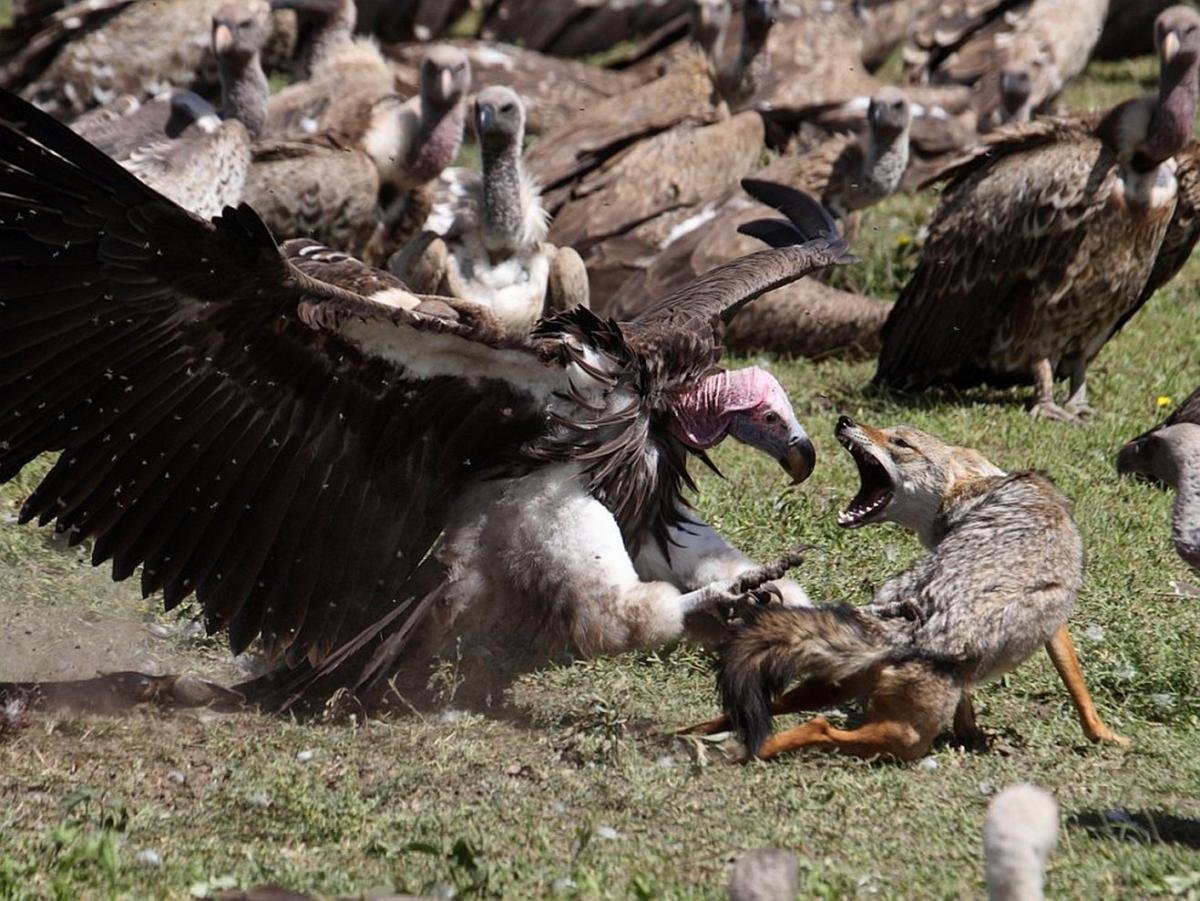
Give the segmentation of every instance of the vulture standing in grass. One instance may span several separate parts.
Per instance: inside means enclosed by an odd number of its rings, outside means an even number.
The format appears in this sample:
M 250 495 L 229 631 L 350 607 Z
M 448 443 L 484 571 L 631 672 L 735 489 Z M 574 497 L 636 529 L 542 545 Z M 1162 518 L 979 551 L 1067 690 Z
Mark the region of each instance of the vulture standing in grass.
M 783 156 L 756 174 L 758 178 L 791 185 L 817 197 L 853 232 L 857 228 L 858 212 L 898 190 L 909 159 L 909 109 L 902 93 L 891 87 L 878 91 L 871 101 L 866 128 L 861 136 L 840 136 L 829 140 L 810 153 Z M 661 248 L 642 240 L 641 227 L 604 246 L 608 267 L 627 273 L 623 284 L 606 294 L 606 312 L 620 316 L 635 313 L 645 298 L 680 287 L 710 269 L 753 250 L 753 240 L 737 231 L 739 226 L 769 212 L 739 190 L 707 204 L 674 227 Z M 879 348 L 879 334 L 890 307 L 883 301 L 843 292 L 805 278 L 765 297 L 728 327 L 727 342 L 737 350 L 769 350 L 783 354 L 816 357 L 838 352 L 874 353 Z M 589 259 L 589 271 L 595 284 L 597 267 Z
M 1158 94 L 1123 102 L 1103 116 L 1008 127 L 986 152 L 959 168 L 934 215 L 918 269 L 903 290 L 885 325 L 876 382 L 909 391 L 940 383 L 958 385 L 1034 382 L 1034 416 L 1073 421 L 1088 413 L 1086 367 L 1130 311 L 1139 305 L 1176 209 L 1177 182 L 1172 157 L 1188 144 L 1197 107 L 1197 70 L 1200 59 L 1200 13 L 1176 6 L 1159 16 L 1160 86 Z M 1070 395 L 1064 407 L 1054 401 L 1055 377 L 1070 378 Z
M 527 174 L 522 161 L 524 114 L 520 98 L 506 87 L 491 87 L 477 93 L 474 106 L 474 126 L 482 161 L 482 173 L 448 172 L 449 197 L 436 207 L 424 231 L 394 255 L 388 267 L 418 293 L 447 295 L 487 306 L 510 336 L 526 335 L 547 310 L 559 311 L 589 305 L 587 274 L 579 255 L 569 247 L 557 248 L 546 242 L 547 217 L 536 185 Z
M 200 216 L 210 218 L 241 199 L 251 160 L 251 148 L 263 125 L 269 92 L 259 53 L 269 33 L 270 23 L 265 4 L 231 2 L 219 8 L 212 16 L 212 43 L 220 74 L 222 96 L 220 110 L 213 110 L 201 97 L 184 90 L 141 104 L 130 95 L 134 107 L 127 115 L 118 115 L 108 108 L 95 109 L 71 128 L 121 163 L 151 187 Z
M 1117 457 L 1117 471 L 1123 475 L 1141 475 L 1176 491 L 1172 520 L 1173 541 L 1177 554 L 1194 569 L 1200 570 L 1200 389 L 1197 389 L 1164 421 L 1126 444 Z
M 9 93 L 0 93 L 0 297 L 6 308 L 0 323 L 0 481 L 8 481 L 41 453 L 58 453 L 57 462 L 21 509 L 21 521 L 53 522 L 72 544 L 91 539 L 95 564 L 111 560 L 116 580 L 140 571 L 144 593 L 162 592 L 168 609 L 195 592 L 209 631 L 227 630 L 236 653 L 258 638 L 271 661 L 318 666 L 312 678 L 358 656 L 360 684 L 410 656 L 404 646 L 453 657 L 457 646 L 486 672 L 558 651 L 599 654 L 655 645 L 679 636 L 689 611 L 710 610 L 781 574 L 779 566 L 760 569 L 687 510 L 688 462 L 730 436 L 776 458 L 795 482 L 811 474 L 815 453 L 781 386 L 762 369 L 721 370 L 723 323 L 763 292 L 847 258 L 847 247 L 817 202 L 775 185 L 766 196 L 790 217 L 747 225 L 772 246 L 720 268 L 620 324 L 579 309 L 545 319 L 528 336 L 511 337 L 487 308 L 450 299 L 415 297 L 389 276 L 345 258 L 329 260 L 305 240 L 279 247 L 252 209 L 243 205 L 207 222 L 172 204 L 62 125 Z M 804 602 L 798 585 L 776 582 L 785 601 Z
M 1086 66 L 1102 30 L 1108 11 L 1110 0 L 951 0 L 933 4 L 924 20 L 917 25 L 904 55 L 910 79 L 922 84 L 956 84 L 974 87 L 973 105 L 982 124 L 992 126 L 1006 121 L 1003 106 L 1012 102 L 1013 78 L 1029 80 L 1028 110 L 1045 109 Z

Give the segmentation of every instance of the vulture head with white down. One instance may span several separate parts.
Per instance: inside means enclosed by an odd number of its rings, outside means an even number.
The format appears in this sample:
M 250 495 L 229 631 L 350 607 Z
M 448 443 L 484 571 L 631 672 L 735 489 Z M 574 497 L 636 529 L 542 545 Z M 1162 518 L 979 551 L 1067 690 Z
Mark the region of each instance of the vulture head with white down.
M 619 323 L 580 307 L 543 318 L 529 334 L 512 334 L 487 306 L 452 297 L 422 298 L 392 275 L 303 239 L 280 245 L 246 204 L 207 222 L 188 214 L 62 125 L 13 95 L 0 90 L 0 199 L 35 212 L 37 240 L 28 237 L 29 223 L 0 216 L 0 300 L 9 312 L 0 323 L 0 357 L 19 362 L 0 397 L 0 481 L 11 479 L 41 453 L 59 451 L 62 459 L 24 505 L 21 518 L 53 522 L 74 541 L 93 540 L 95 564 L 111 560 L 116 580 L 140 571 L 143 592 L 162 592 L 169 609 L 195 592 L 210 633 L 225 630 L 236 653 L 257 640 L 279 670 L 249 692 L 267 703 L 287 701 L 300 686 L 365 687 L 402 670 L 424 687 L 430 661 L 460 648 L 484 679 L 566 653 L 595 655 L 656 646 L 679 637 L 689 614 L 716 612 L 770 582 L 790 604 L 806 602 L 802 590 L 780 578 L 792 559 L 760 567 L 697 517 L 686 500 L 689 462 L 728 435 L 764 451 L 799 481 L 813 471 L 813 448 L 778 383 L 761 369 L 722 372 L 724 323 L 755 298 L 812 272 L 853 259 L 828 213 L 815 200 L 781 185 L 746 181 L 748 192 L 785 215 L 741 226 L 770 246 L 716 268 Z M 486 91 L 476 114 L 482 132 L 519 130 L 517 111 Z M 72 359 L 72 378 L 57 378 L 64 359 Z

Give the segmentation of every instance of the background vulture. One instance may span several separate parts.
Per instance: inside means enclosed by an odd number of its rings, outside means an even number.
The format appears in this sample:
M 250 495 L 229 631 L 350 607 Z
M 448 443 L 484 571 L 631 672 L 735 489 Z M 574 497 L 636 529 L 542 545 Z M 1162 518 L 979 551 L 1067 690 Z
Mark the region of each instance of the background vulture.
M 931 222 L 920 265 L 898 299 L 885 325 L 876 382 L 916 390 L 936 383 L 1035 382 L 1034 416 L 1073 421 L 1088 413 L 1086 366 L 1140 302 L 1175 212 L 1178 186 L 1172 159 L 1190 140 L 1197 104 L 1197 69 L 1200 62 L 1200 13 L 1179 6 L 1163 13 L 1157 24 L 1161 63 L 1159 93 L 1119 104 L 1102 117 L 1041 121 L 1003 128 L 985 151 L 959 169 Z M 1065 407 L 1054 402 L 1054 377 L 1070 376 L 1070 395 Z
M 805 195 L 769 185 L 758 192 L 790 216 L 744 225 L 773 246 L 714 270 L 621 324 L 580 309 L 544 320 L 529 337 L 507 337 L 489 310 L 449 298 L 424 299 L 405 291 L 394 277 L 299 240 L 279 248 L 254 211 L 245 205 L 205 222 L 157 194 L 71 131 L 9 93 L 0 93 L 0 386 L 0 480 L 9 480 L 40 453 L 59 452 L 58 461 L 21 510 L 22 521 L 52 522 L 75 543 L 94 538 L 93 563 L 112 560 L 116 580 L 140 571 L 143 592 L 162 591 L 168 609 L 195 592 L 210 632 L 226 629 L 237 653 L 258 638 L 271 659 L 329 668 L 375 649 L 360 678 L 387 671 L 403 645 L 452 654 L 456 638 L 489 673 L 500 668 L 486 650 L 500 648 L 506 666 L 565 649 L 592 655 L 654 644 L 679 636 L 686 613 L 735 600 L 745 583 L 769 576 L 686 511 L 687 462 L 730 435 L 773 456 L 797 482 L 813 471 L 814 450 L 779 384 L 761 369 L 720 371 L 722 323 L 752 298 L 819 268 L 850 259 L 826 212 Z M 798 586 L 780 583 L 785 601 L 804 602 Z
M 1165 420 L 1127 443 L 1117 457 L 1117 471 L 1123 475 L 1141 475 L 1177 491 L 1172 517 L 1173 542 L 1180 557 L 1195 569 L 1200 570 L 1200 389 L 1197 389 Z

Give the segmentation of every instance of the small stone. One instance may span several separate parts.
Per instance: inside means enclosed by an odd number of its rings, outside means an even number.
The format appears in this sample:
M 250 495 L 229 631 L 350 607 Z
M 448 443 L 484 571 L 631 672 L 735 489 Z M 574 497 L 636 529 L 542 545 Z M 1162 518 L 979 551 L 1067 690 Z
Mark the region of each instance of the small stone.
M 146 631 L 154 637 L 162 639 L 168 638 L 173 634 L 173 630 L 168 626 L 158 623 L 151 623 L 146 625 Z
M 186 784 L 186 776 L 182 771 L 176 770 L 171 770 L 167 772 L 165 779 L 170 782 L 181 786 Z
M 1099 624 L 1091 624 L 1086 629 L 1084 633 L 1085 637 L 1090 641 L 1097 644 L 1101 643 L 1104 639 L 1105 635 L 1104 629 Z
M 457 723 L 466 715 L 464 711 L 455 709 L 447 709 L 442 712 L 438 718 L 439 722 L 446 725 L 453 725 Z
M 566 806 L 562 802 L 556 801 L 551 804 L 550 808 L 553 813 L 560 815 L 566 813 Z
M 923 769 L 927 771 L 932 771 L 937 770 L 939 765 L 936 759 L 931 757 L 923 758 L 918 765 Z
M 731 901 L 790 901 L 797 897 L 799 886 L 799 859 L 795 853 L 780 849 L 767 848 L 745 853 L 737 859 L 729 885 L 728 896 Z
M 569 892 L 577 887 L 576 882 L 568 877 L 562 877 L 555 880 L 552 884 L 552 891 L 557 894 Z
M 247 803 L 251 806 L 259 808 L 265 808 L 270 806 L 270 798 L 266 792 L 262 791 L 251 793 L 247 798 Z
M 135 857 L 136 861 L 144 865 L 152 867 L 161 867 L 162 861 L 160 854 L 156 851 L 152 849 L 142 849 L 136 853 Z
M 1129 824 L 1134 821 L 1128 812 L 1122 809 L 1112 809 L 1105 812 L 1104 816 L 1107 821 L 1117 823 Z
M 991 782 L 987 781 L 982 781 L 978 783 L 978 790 L 982 796 L 989 796 L 995 793 L 995 787 Z
M 1138 675 L 1138 671 L 1132 663 L 1126 660 L 1120 660 L 1114 668 L 1114 675 L 1119 679 L 1126 681 L 1131 681 Z
M 605 825 L 596 826 L 595 832 L 596 836 L 602 838 L 609 840 L 617 840 L 620 836 L 616 829 Z
M 671 755 L 663 755 L 657 758 L 656 763 L 657 766 L 664 769 L 672 769 L 676 764 L 676 759 Z
M 300 763 L 306 763 L 312 760 L 315 755 L 315 751 L 311 749 L 300 750 L 296 755 L 296 760 Z
M 1157 707 L 1164 710 L 1168 710 L 1173 709 L 1176 705 L 1177 699 L 1175 695 L 1171 693 L 1154 693 L 1150 695 L 1150 701 Z

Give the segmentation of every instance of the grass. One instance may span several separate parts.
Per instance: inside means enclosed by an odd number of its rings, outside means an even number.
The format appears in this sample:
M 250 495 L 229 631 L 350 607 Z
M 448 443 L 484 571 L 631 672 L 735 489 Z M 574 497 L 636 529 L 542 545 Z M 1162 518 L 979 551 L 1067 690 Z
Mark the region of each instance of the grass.
M 710 716 L 714 709 L 709 656 L 690 645 L 548 668 L 521 679 L 496 714 L 414 715 L 315 723 L 244 714 L 138 712 L 122 717 L 42 715 L 0 745 L 0 897 L 185 897 L 268 881 L 332 897 L 379 888 L 462 896 L 691 898 L 720 896 L 734 855 L 764 845 L 791 848 L 801 859 L 804 897 L 977 897 L 982 893 L 980 825 L 991 792 L 1027 779 L 1051 788 L 1061 804 L 1065 826 L 1048 874 L 1051 897 L 1200 896 L 1200 602 L 1174 596 L 1170 583 L 1192 578 L 1169 544 L 1169 496 L 1114 476 L 1111 458 L 1121 443 L 1161 417 L 1160 397 L 1178 400 L 1196 386 L 1200 264 L 1194 260 L 1100 356 L 1090 375 L 1099 417 L 1081 429 L 1029 421 L 1019 392 L 928 397 L 908 405 L 866 389 L 871 363 L 765 361 L 784 382 L 819 448 L 815 477 L 798 489 L 784 487 L 775 464 L 729 444 L 715 455 L 728 480 L 704 476 L 699 508 L 723 533 L 761 558 L 804 540 L 819 548 L 798 575 L 816 599 L 857 602 L 920 553 L 914 538 L 889 525 L 845 533 L 834 525 L 835 512 L 855 490 L 854 468 L 830 434 L 840 411 L 880 424 L 904 421 L 983 451 L 1005 468 L 1043 468 L 1073 498 L 1088 552 L 1088 575 L 1073 621 L 1085 672 L 1104 718 L 1135 742 L 1129 751 L 1086 744 L 1052 668 L 1042 654 L 976 696 L 980 719 L 1000 735 L 999 750 L 975 754 L 941 742 L 924 762 L 899 767 L 810 754 L 750 767 L 724 766 L 713 749 L 682 744 L 668 737 L 670 727 Z M 44 647 L 31 665 L 118 668 L 143 661 L 227 677 L 233 670 L 218 644 L 169 628 L 187 620 L 164 615 L 49 536 L 0 516 L 0 679 L 13 677 L 22 655 Z M 914 240 L 924 202 L 900 199 L 872 213 L 861 233 L 862 270 L 851 275 L 865 291 L 894 296 L 900 234 Z M 1073 98 L 1132 93 L 1138 65 L 1094 67 Z M 10 514 L 37 479 L 31 472 L 0 490 L 0 512 Z

